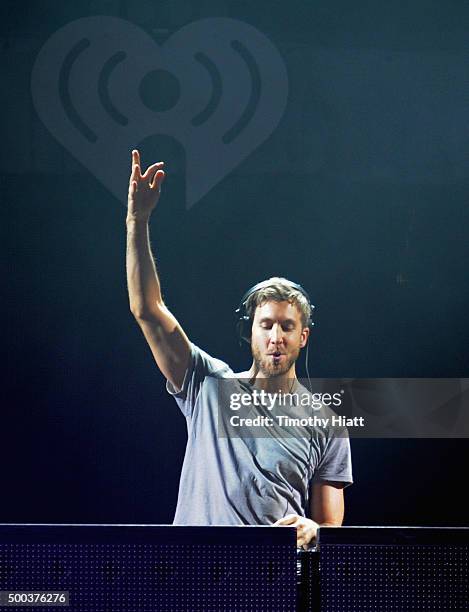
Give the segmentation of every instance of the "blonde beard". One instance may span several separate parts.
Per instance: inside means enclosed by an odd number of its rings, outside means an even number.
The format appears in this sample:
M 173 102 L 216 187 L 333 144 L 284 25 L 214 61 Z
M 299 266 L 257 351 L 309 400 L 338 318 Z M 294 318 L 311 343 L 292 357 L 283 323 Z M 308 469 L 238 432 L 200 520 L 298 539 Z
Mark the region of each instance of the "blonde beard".
M 266 377 L 275 377 L 283 375 L 287 373 L 298 358 L 300 350 L 298 347 L 296 354 L 289 359 L 287 359 L 285 364 L 282 367 L 273 365 L 272 361 L 270 359 L 263 356 L 257 347 L 252 347 L 252 354 L 257 371 L 259 371 Z

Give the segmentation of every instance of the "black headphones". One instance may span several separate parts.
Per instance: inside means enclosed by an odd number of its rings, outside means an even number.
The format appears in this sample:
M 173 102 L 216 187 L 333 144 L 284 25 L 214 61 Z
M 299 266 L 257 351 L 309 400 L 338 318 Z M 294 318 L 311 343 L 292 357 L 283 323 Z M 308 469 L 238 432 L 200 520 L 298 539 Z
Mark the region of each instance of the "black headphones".
M 238 307 L 235 311 L 237 319 L 236 328 L 240 346 L 243 340 L 249 344 L 250 344 L 252 324 L 252 319 L 248 314 L 246 308 L 246 304 L 250 296 L 259 290 L 273 285 L 270 279 L 258 283 L 253 286 L 244 294 Z M 315 306 L 312 304 L 308 292 L 300 285 L 282 278 L 282 283 L 299 292 L 306 298 L 310 306 L 310 316 L 306 326 L 311 330 L 314 325 L 312 320 L 312 316 Z

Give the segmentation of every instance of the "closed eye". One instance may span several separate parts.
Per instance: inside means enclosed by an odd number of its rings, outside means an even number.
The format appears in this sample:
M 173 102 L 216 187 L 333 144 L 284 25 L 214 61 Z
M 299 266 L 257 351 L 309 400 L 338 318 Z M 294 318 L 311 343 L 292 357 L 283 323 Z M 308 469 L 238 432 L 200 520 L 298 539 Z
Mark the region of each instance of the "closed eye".
M 295 328 L 295 324 L 290 322 L 285 322 L 282 326 L 282 330 L 285 331 L 290 331 L 294 329 Z M 272 325 L 272 322 L 265 321 L 261 321 L 260 325 L 262 329 L 271 329 L 273 324 Z

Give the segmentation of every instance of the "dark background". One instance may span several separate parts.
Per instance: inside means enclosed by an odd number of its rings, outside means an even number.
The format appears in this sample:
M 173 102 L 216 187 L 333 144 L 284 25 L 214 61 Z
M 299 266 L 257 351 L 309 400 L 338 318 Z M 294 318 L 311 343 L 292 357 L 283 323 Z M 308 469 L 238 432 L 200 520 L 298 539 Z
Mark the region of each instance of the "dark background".
M 238 371 L 249 366 L 249 353 L 236 346 L 233 311 L 246 288 L 268 276 L 283 275 L 305 286 L 317 307 L 315 331 L 311 339 L 311 374 L 316 377 L 464 377 L 468 375 L 468 238 L 469 136 L 468 107 L 469 5 L 464 1 L 364 2 L 198 1 L 90 1 L 84 2 L 2 2 L 0 13 L 2 84 L 1 210 L 3 354 L 1 464 L 3 481 L 0 522 L 42 522 L 171 523 L 186 438 L 185 420 L 164 390 L 164 381 L 129 310 L 125 279 L 125 208 L 43 127 L 32 106 L 29 79 L 37 51 L 58 28 L 79 17 L 103 14 L 127 18 L 161 39 L 200 17 L 228 16 L 258 27 L 277 47 L 287 64 L 290 90 L 287 109 L 276 131 L 188 212 L 185 208 L 184 150 L 176 143 L 156 136 L 138 144 L 145 164 L 166 159 L 168 174 L 161 201 L 151 223 L 152 242 L 167 303 L 194 342 Z M 456 440 L 352 440 L 355 483 L 346 493 L 346 523 L 357 525 L 467 525 L 461 492 L 466 479 L 468 441 Z

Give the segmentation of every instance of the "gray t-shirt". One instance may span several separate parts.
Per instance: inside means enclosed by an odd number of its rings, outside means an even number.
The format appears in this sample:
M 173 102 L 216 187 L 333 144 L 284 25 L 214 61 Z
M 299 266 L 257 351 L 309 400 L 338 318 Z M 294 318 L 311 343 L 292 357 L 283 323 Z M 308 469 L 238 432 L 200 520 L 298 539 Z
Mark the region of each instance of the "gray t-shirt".
M 313 480 L 343 482 L 345 487 L 353 482 L 349 438 L 336 436 L 332 429 L 312 428 L 309 437 L 218 437 L 218 382 L 224 378 L 223 384 L 233 385 L 233 392 L 244 392 L 246 381 L 239 381 L 226 363 L 212 357 L 191 343 L 191 360 L 180 391 L 167 380 L 167 390 L 175 399 L 187 421 L 188 440 L 181 475 L 174 524 L 185 525 L 268 525 L 291 513 L 309 517 L 309 499 Z M 307 390 L 297 383 L 299 389 Z

